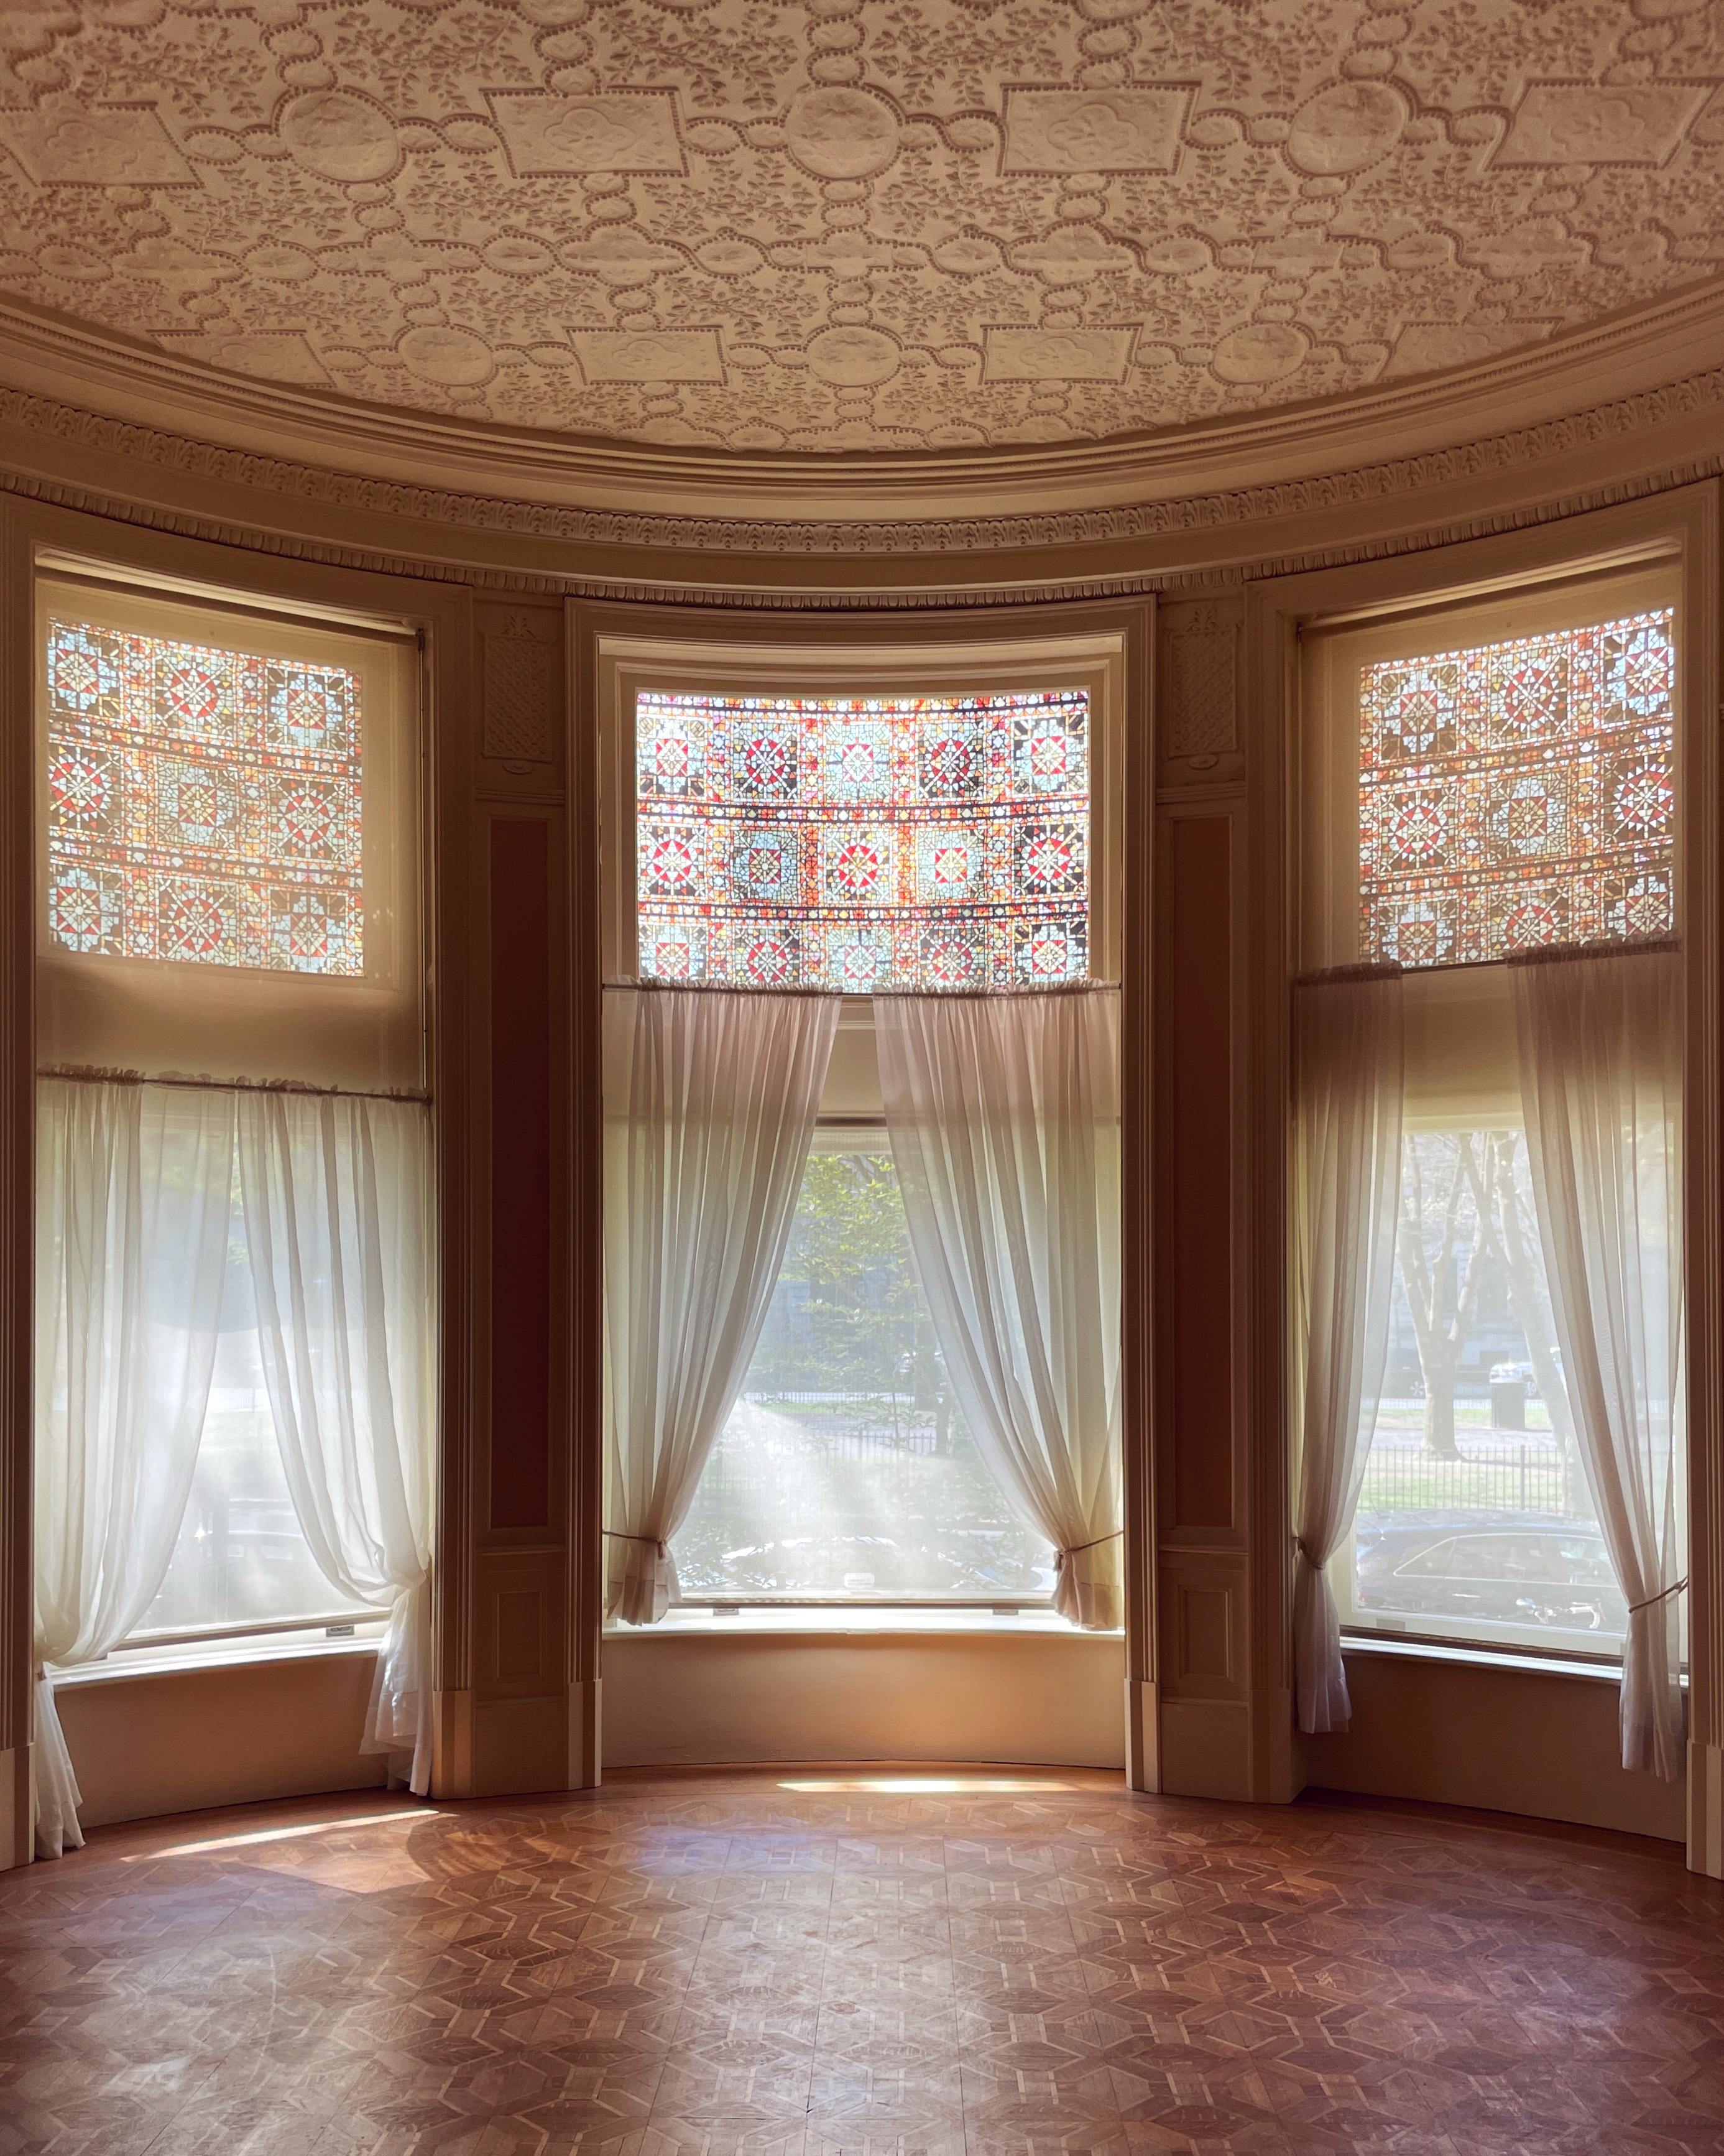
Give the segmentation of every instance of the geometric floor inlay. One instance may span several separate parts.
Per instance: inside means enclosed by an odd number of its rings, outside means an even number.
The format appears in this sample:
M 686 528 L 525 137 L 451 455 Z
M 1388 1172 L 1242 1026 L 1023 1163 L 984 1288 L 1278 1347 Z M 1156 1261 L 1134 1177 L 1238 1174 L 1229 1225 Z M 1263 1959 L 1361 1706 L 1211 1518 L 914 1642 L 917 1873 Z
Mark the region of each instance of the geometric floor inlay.
M 0 1876 L 0 2156 L 1149 2156 L 1154 2152 L 1469 2156 L 1724 2156 L 1724 1887 L 1685 1872 L 1677 1846 L 1322 1799 L 1275 1809 L 1127 1796 L 1114 1777 L 1054 1771 L 928 1770 L 880 1787 L 814 1772 L 623 1780 L 588 1794 L 423 1806 L 372 1794 L 318 1799 L 100 1830 L 67 1860 Z

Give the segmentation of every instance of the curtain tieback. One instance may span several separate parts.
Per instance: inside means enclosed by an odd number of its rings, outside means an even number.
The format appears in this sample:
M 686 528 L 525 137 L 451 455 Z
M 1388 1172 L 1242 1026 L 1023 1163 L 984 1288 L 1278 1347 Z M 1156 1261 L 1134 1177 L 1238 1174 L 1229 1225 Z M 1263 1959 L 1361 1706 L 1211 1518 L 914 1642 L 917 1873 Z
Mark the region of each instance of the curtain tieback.
M 1296 1537 L 1296 1548 L 1298 1553 L 1314 1570 L 1321 1571 L 1324 1568 L 1318 1562 L 1313 1554 L 1311 1547 L 1304 1537 Z
M 1081 1544 L 1059 1550 L 1056 1553 L 1056 1572 L 1064 1572 L 1068 1559 L 1086 1550 L 1101 1545 L 1110 1540 L 1119 1538 L 1125 1531 L 1121 1528 Z
M 667 1554 L 666 1544 L 662 1539 L 651 1536 L 630 1533 L 621 1531 L 603 1530 L 602 1534 L 608 1538 L 629 1540 L 649 1545 L 662 1557 Z
M 1686 1576 L 1658 1594 L 1629 1606 L 1628 1614 L 1631 1615 L 1654 1605 L 1685 1589 L 1689 1584 Z

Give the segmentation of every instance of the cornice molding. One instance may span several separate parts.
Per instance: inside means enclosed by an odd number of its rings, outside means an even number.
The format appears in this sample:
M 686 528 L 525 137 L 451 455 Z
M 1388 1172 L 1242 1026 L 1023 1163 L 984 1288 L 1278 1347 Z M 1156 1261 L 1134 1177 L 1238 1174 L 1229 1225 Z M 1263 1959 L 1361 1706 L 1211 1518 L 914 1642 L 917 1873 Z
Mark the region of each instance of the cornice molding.
M 1404 554 L 1630 501 L 1724 470 L 1724 287 L 1710 287 L 1663 310 L 1664 328 L 1630 352 L 1615 331 L 1595 341 L 1617 352 L 1619 395 L 1403 456 L 1345 458 L 1315 472 L 1278 472 L 1254 483 L 1170 492 L 1169 476 L 1192 476 L 1198 465 L 1165 444 L 1122 469 L 1154 485 L 1132 498 L 967 516 L 682 516 L 472 490 L 241 446 L 217 438 L 241 392 L 255 404 L 257 385 L 218 380 L 208 434 L 175 429 L 154 406 L 160 372 L 212 382 L 212 371 L 105 344 L 108 357 L 130 369 L 124 399 L 117 373 L 105 382 L 112 402 L 76 403 L 67 393 L 80 371 L 69 367 L 49 388 L 12 376 L 40 374 L 44 336 L 92 345 L 91 332 L 0 309 L 0 490 L 142 526 L 290 558 L 497 591 L 760 609 L 921 609 L 1211 589 L 1253 578 Z M 1696 325 L 1705 330 L 1704 364 L 1646 382 L 1647 365 L 1691 348 Z M 1496 370 L 1472 370 L 1470 398 L 1438 406 L 1480 417 L 1480 382 Z M 1331 446 L 1361 447 L 1331 409 L 1323 418 Z M 493 488 L 517 476 L 505 459 L 485 471 Z M 494 430 L 459 429 L 469 448 L 493 444 Z M 355 408 L 348 418 L 413 420 Z M 187 410 L 183 380 L 166 405 Z M 20 360 L 28 329 L 36 360 Z
M 972 554 L 1124 541 L 1217 528 L 1420 490 L 1544 459 L 1724 403 L 1724 283 L 1715 281 L 1521 353 L 1314 404 L 1117 442 L 957 455 L 731 459 L 460 423 L 237 376 L 0 299 L 0 417 L 46 439 L 314 504 L 543 542 L 704 553 L 844 557 Z
M 1306 513 L 1424 492 L 1485 475 L 1515 470 L 1661 425 L 1724 408 L 1724 366 L 1552 421 L 1414 457 L 1210 495 L 1044 514 L 878 521 L 680 518 L 551 506 L 383 480 L 222 447 L 18 389 L 0 389 L 0 424 L 112 458 L 334 509 L 358 510 L 415 522 L 543 540 L 745 557 L 777 554 L 867 558 L 1023 552 L 1211 531 L 1224 526 L 1269 525 Z M 7 474 L 8 489 L 63 501 L 81 494 L 95 507 L 95 490 L 67 489 L 23 472 Z M 663 598 L 666 591 L 636 578 L 598 588 Z M 101 490 L 101 513 L 127 515 L 125 495 Z M 1684 467 L 1686 477 L 1710 476 L 1720 462 L 1715 455 Z M 1108 589 L 1146 588 L 1143 579 L 1104 579 Z M 567 589 L 587 580 L 546 578 L 545 588 Z M 1070 588 L 1095 595 L 1099 586 L 1085 580 Z M 748 594 L 770 604 L 774 593 Z
M 741 588 L 728 583 L 559 574 L 446 561 L 373 547 L 346 546 L 168 509 L 74 484 L 41 480 L 0 467 L 0 491 L 118 522 L 279 557 L 409 579 L 458 584 L 480 592 L 762 612 L 803 611 L 886 613 L 1054 603 L 1161 594 L 1198 595 L 1235 588 L 1252 580 L 1417 554 L 1466 541 L 1523 531 L 1724 475 L 1724 450 L 1668 465 L 1627 480 L 1564 490 L 1552 497 L 1481 515 L 1441 517 L 1426 526 L 1347 544 L 1294 547 L 1217 567 L 1003 582 L 983 588 L 964 578 L 915 585 Z M 1351 497 L 1329 490 L 1319 506 L 1331 508 Z M 1048 540 L 1024 544 L 1025 554 L 1045 554 Z

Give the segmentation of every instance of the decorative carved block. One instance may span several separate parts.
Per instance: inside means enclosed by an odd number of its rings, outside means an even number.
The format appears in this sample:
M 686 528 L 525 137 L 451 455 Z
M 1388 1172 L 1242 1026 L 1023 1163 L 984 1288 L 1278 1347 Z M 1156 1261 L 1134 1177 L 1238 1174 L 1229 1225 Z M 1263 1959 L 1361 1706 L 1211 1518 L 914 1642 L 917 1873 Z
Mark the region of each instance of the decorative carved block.
M 1167 677 L 1170 708 L 1167 752 L 1177 757 L 1211 757 L 1234 751 L 1237 744 L 1235 701 L 1235 633 L 1231 624 L 1174 634 L 1167 639 Z
M 530 615 L 509 616 L 501 632 L 484 634 L 483 753 L 507 763 L 547 763 L 554 758 L 556 683 L 556 645 L 534 635 Z

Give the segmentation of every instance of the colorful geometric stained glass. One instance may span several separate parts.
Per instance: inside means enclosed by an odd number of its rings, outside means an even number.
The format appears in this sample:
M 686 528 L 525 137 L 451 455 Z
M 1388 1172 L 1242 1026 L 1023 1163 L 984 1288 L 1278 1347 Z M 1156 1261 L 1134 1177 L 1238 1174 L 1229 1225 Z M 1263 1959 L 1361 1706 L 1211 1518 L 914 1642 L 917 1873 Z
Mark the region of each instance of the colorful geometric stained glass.
M 1493 960 L 1533 945 L 1666 935 L 1674 925 L 1673 615 L 1669 608 L 1582 628 L 1361 670 L 1360 891 L 1362 952 L 1413 967 Z
M 1085 690 L 906 699 L 778 698 L 641 692 L 636 701 L 639 936 L 642 976 L 760 988 L 809 987 L 850 993 L 1050 985 L 1088 973 L 1088 695 Z
M 345 976 L 364 972 L 359 679 L 346 670 L 54 619 L 48 631 L 49 925 L 54 942 L 77 952 Z

